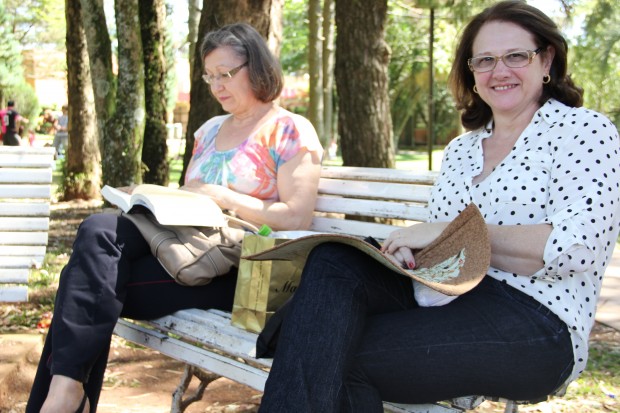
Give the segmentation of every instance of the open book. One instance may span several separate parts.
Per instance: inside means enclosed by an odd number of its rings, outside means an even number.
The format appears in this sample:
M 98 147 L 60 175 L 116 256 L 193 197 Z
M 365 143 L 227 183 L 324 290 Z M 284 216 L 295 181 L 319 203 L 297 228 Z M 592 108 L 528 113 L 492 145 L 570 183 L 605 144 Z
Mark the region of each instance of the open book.
M 346 244 L 363 252 L 390 269 L 409 277 L 435 290 L 448 295 L 459 295 L 468 291 L 480 282 L 485 275 L 490 264 L 491 251 L 486 224 L 475 204 L 470 204 L 453 220 L 433 242 L 423 249 L 414 251 L 416 270 L 403 269 L 398 263 L 380 250 L 378 246 L 354 236 L 342 234 L 333 234 L 321 233 L 303 236 L 289 240 L 262 252 L 241 257 L 250 260 L 285 260 L 294 261 L 302 265 L 313 248 L 320 244 L 328 242 Z
M 107 185 L 102 188 L 101 193 L 106 200 L 115 205 L 125 212 L 129 212 L 133 207 L 138 205 L 149 209 L 160 224 L 169 225 L 203 226 L 222 227 L 228 226 L 227 219 L 218 205 L 208 196 L 173 188 L 150 184 L 143 184 L 135 187 L 130 194 Z

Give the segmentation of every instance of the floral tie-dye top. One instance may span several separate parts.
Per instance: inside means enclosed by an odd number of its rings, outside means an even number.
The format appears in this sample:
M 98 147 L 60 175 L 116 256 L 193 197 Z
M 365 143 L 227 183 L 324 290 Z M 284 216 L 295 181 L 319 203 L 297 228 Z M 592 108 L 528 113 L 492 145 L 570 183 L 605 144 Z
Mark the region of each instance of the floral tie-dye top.
M 230 115 L 217 116 L 209 120 L 195 132 L 195 140 L 192 158 L 188 166 L 185 183 L 197 180 L 205 183 L 225 186 L 237 192 L 249 195 L 262 200 L 279 201 L 277 178 L 278 169 L 302 149 L 322 155 L 322 148 L 314 128 L 306 118 L 283 109 L 279 108 L 277 113 L 260 127 L 256 132 L 237 147 L 227 151 L 218 151 L 215 147 L 215 139 L 222 124 Z

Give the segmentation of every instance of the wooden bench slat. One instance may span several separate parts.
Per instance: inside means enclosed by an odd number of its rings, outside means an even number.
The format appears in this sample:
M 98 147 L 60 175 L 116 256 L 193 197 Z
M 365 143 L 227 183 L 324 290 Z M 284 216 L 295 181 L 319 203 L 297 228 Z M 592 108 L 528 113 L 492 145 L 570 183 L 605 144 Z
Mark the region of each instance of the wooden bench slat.
M 421 172 L 408 170 L 400 170 L 387 168 L 352 167 L 338 166 L 323 166 L 321 172 L 321 178 L 330 178 L 369 181 L 390 182 L 396 182 L 418 184 L 433 185 L 439 173 L 432 171 Z
M 28 245 L 4 245 L 0 244 L 0 256 L 3 259 L 8 256 L 9 257 L 24 256 L 39 257 L 45 255 L 46 247 L 45 245 L 36 246 Z
M 0 232 L 0 244 L 7 245 L 47 245 L 48 241 L 48 232 Z
M 37 217 L 0 217 L 0 231 L 49 231 L 49 218 Z
M 229 334 L 233 328 L 228 321 L 228 326 L 218 327 L 201 324 L 194 324 L 190 322 L 173 316 L 169 316 L 149 322 L 163 331 L 172 332 L 186 340 L 193 342 L 199 343 L 208 347 L 224 351 L 231 356 L 240 358 L 252 364 L 258 365 L 262 367 L 270 367 L 273 362 L 269 359 L 255 359 L 256 350 L 255 347 L 256 335 L 253 340 L 244 339 L 233 334 Z
M 19 269 L 0 269 L 0 283 L 9 284 L 27 284 L 29 275 L 29 269 L 21 268 Z
M 431 404 L 409 405 L 402 405 L 388 402 L 384 402 L 384 412 L 397 413 L 450 413 L 461 412 L 465 410 L 449 406 L 445 406 L 440 404 Z
M 43 147 L 39 148 L 33 147 L 15 147 L 3 146 L 0 152 L 0 166 L 3 167 L 26 168 L 32 167 L 39 168 L 47 168 L 52 169 L 54 164 L 53 158 L 55 149 L 51 147 Z
M 1 267 L 4 268 L 37 268 L 41 266 L 44 259 L 44 255 L 39 256 L 8 256 L 0 257 L 2 262 Z
M 254 342 L 256 341 L 257 335 L 248 331 L 231 326 L 231 313 L 218 310 L 214 310 L 206 311 L 198 309 L 189 309 L 174 313 L 174 316 L 181 320 L 206 326 L 211 329 L 218 330 L 217 334 L 222 334 L 222 330 L 227 330 L 226 334 L 241 341 Z M 244 353 L 249 353 L 253 350 L 249 350 Z
M 316 204 L 315 211 L 332 213 L 339 213 L 360 216 L 364 216 L 422 221 L 426 219 L 428 213 L 425 205 L 417 203 L 400 203 L 385 201 L 355 199 L 318 196 Z
M 13 216 L 21 216 L 48 217 L 50 214 L 50 208 L 49 201 L 41 201 L 39 202 L 33 202 L 29 203 L 23 202 L 0 202 L 0 216 L 4 217 Z
M 138 344 L 151 348 L 176 359 L 197 367 L 206 369 L 213 373 L 226 377 L 260 391 L 264 391 L 264 386 L 268 373 L 239 361 L 226 357 L 192 345 L 172 337 L 146 329 L 133 323 L 120 319 L 113 332 L 118 335 Z
M 55 155 L 55 150 L 53 147 L 39 146 L 3 146 L 0 151 L 0 155 L 8 156 L 6 155 L 21 156 L 44 155 L 48 156 L 48 166 L 51 160 L 52 162 L 54 153 Z
M 428 186 L 414 185 L 406 183 L 366 182 L 359 182 L 337 179 L 321 179 L 319 183 L 319 194 L 339 195 L 347 197 L 371 198 L 376 199 L 405 201 L 418 202 L 427 202 L 430 195 L 431 188 Z
M 20 198 L 51 199 L 51 185 L 47 184 L 43 184 L 39 185 L 35 184 L 25 184 L 23 185 L 0 185 L 0 198 L 13 198 L 15 199 Z
M 3 286 L 0 290 L 0 302 L 20 302 L 27 301 L 28 297 L 28 288 L 25 286 Z
M 52 172 L 51 168 L 46 169 L 36 168 L 8 168 L 2 167 L 0 170 L 0 183 L 6 184 L 21 183 L 29 183 L 48 184 L 52 182 Z
M 189 340 L 197 342 L 210 347 L 218 349 L 245 360 L 250 363 L 265 367 L 271 366 L 273 360 L 255 358 L 256 352 L 255 344 L 258 336 L 254 333 L 232 326 L 231 321 L 231 313 L 217 310 L 212 310 L 206 311 L 198 309 L 188 309 L 174 313 L 172 323 L 187 324 L 189 328 L 181 328 L 179 334 L 184 336 Z M 178 328 L 174 326 L 175 334 Z M 200 326 L 194 330 L 193 326 Z M 171 326 L 175 324 L 168 323 Z

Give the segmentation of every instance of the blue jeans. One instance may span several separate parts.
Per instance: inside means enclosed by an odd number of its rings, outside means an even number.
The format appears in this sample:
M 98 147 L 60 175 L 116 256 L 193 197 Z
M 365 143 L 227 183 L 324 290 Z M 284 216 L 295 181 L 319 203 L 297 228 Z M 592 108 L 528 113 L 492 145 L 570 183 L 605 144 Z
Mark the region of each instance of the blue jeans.
M 547 395 L 559 387 L 570 374 L 573 364 L 572 344 L 566 325 L 540 303 L 502 282 L 487 276 L 477 287 L 443 307 L 418 307 L 414 299 L 411 280 L 392 272 L 352 247 L 326 243 L 314 249 L 309 257 L 288 315 L 283 324 L 273 364 L 259 411 L 263 413 L 306 412 L 383 412 L 382 401 L 418 404 L 468 395 L 498 396 L 518 400 L 534 399 Z

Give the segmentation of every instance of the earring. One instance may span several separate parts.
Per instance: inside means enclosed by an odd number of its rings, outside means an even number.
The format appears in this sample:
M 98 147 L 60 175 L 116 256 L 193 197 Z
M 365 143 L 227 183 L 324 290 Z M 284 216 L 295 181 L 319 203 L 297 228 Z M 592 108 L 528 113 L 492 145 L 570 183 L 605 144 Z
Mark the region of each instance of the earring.
M 547 74 L 543 76 L 543 80 L 542 82 L 543 84 L 547 84 L 550 83 L 551 79 L 551 76 L 548 74 Z
M 478 92 L 477 85 L 474 85 L 473 88 L 474 93 L 478 94 Z

